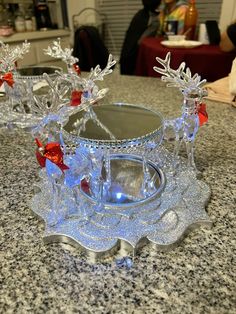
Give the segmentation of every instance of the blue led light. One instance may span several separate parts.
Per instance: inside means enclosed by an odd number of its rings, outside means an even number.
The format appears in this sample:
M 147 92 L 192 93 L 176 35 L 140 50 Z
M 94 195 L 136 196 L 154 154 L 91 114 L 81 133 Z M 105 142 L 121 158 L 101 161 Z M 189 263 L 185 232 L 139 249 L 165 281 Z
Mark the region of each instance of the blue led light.
M 116 198 L 120 200 L 122 196 L 122 194 L 123 193 L 119 192 L 117 193 L 116 194 Z

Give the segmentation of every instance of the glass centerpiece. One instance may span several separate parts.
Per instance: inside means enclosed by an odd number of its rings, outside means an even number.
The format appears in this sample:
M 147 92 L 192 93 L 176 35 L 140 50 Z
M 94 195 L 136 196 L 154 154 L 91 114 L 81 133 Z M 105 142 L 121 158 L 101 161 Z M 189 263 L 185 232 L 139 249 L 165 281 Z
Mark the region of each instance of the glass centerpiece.
M 50 83 L 52 84 L 57 78 L 62 69 L 58 67 L 48 66 L 29 66 L 16 69 L 14 76 L 15 85 L 11 90 L 9 87 L 7 93 L 10 98 L 12 111 L 11 114 L 12 119 L 11 124 L 12 126 L 25 129 L 30 129 L 30 130 L 34 127 L 41 121 L 42 117 L 39 112 L 40 110 L 38 105 L 39 101 L 44 102 L 44 108 L 50 108 L 53 101 L 54 101 L 52 93 L 50 93 Z
M 0 41 L 0 87 L 2 92 L 0 102 L 0 126 L 4 126 L 6 124 L 10 121 L 14 120 L 14 110 L 12 102 L 11 96 L 10 96 L 15 86 L 15 81 L 14 76 L 16 72 L 16 66 L 17 60 L 22 59 L 24 54 L 28 53 L 30 47 L 30 43 L 24 42 L 21 46 L 11 47 L 7 44 Z
M 101 189 L 95 186 L 95 182 L 102 184 L 102 199 L 104 203 L 108 203 L 112 198 L 114 205 L 137 202 L 143 201 L 151 195 L 155 195 L 164 184 L 164 177 L 160 169 L 149 162 L 144 154 L 137 156 L 128 153 L 130 149 L 135 150 L 140 147 L 147 148 L 149 145 L 155 147 L 160 146 L 163 136 L 163 119 L 160 114 L 139 106 L 121 103 L 100 105 L 93 108 L 93 111 L 96 116 L 96 120 L 88 120 L 82 131 L 78 126 L 84 118 L 82 111 L 70 117 L 67 124 L 63 128 L 63 136 L 66 142 L 71 143 L 80 149 L 91 149 L 97 151 L 98 156 L 102 155 L 102 159 L 100 162 L 100 169 L 97 169 L 100 180 L 96 181 L 92 172 L 88 177 L 88 175 L 84 174 L 90 184 L 90 194 L 96 200 L 97 191 Z M 133 193 L 126 193 L 125 190 L 133 190 Z M 120 180 L 124 184 L 118 184 L 116 180 Z M 132 184 L 130 180 L 132 178 L 136 183 Z M 142 121 L 141 116 L 145 117 Z
M 83 78 L 69 50 L 63 50 L 60 45 L 60 41 L 56 41 L 45 51 L 51 56 L 65 61 L 68 66 L 68 73 L 59 75 L 60 84 L 51 84 L 52 94 L 59 110 L 53 114 L 49 112 L 32 132 L 37 144 L 36 157 L 41 167 L 40 174 L 40 182 L 36 184 L 38 192 L 32 200 L 32 210 L 44 219 L 46 228 L 44 238 L 46 242 L 62 241 L 84 248 L 87 253 L 97 257 L 125 247 L 134 251 L 146 242 L 150 241 L 160 247 L 171 247 L 180 240 L 185 232 L 195 226 L 212 224 L 204 210 L 210 196 L 210 189 L 205 183 L 197 179 L 192 146 L 198 128 L 201 123 L 201 99 L 205 94 L 200 77 L 196 73 L 193 77 L 183 63 L 176 72 L 169 67 L 170 53 L 165 60 L 157 59 L 164 68 L 154 68 L 163 74 L 163 78 L 168 84 L 179 87 L 184 94 L 183 115 L 172 120 L 164 120 L 161 114 L 148 109 L 142 106 L 122 103 L 108 104 L 98 104 L 108 89 L 99 90 L 95 82 L 102 79 L 112 71 L 115 62 L 110 55 L 107 65 L 103 70 L 98 66 L 92 69 L 88 77 Z M 69 86 L 70 104 L 58 102 L 61 83 L 64 86 Z M 178 147 L 181 140 L 186 143 L 188 154 L 188 162 L 178 157 Z M 163 144 L 167 139 L 176 141 L 174 152 L 168 151 Z M 203 117 L 207 116 L 203 111 Z
M 22 46 L 10 47 L 1 42 L 0 61 L 0 70 L 2 74 L 2 79 L 1 83 L 5 97 L 2 98 L 1 107 L 1 125 L 9 128 L 18 127 L 18 128 L 31 129 L 38 124 L 45 115 L 48 109 L 55 106 L 54 94 L 51 92 L 50 85 L 59 85 L 59 82 L 54 83 L 61 71 L 61 68 L 55 67 L 31 66 L 20 68 L 17 67 L 17 60 L 24 57 L 22 56 L 30 50 L 30 43 L 24 42 Z M 39 102 L 44 104 L 43 108 L 39 106 Z M 11 76 L 11 82 L 9 79 Z
M 36 66 L 20 68 L 16 68 L 16 61 L 29 51 L 30 47 L 29 43 L 25 42 L 22 46 L 18 46 L 13 48 L 1 43 L 2 49 L 0 52 L 0 72 L 1 84 L 4 88 L 3 92 L 6 97 L 2 97 L 0 122 L 2 126 L 10 128 L 21 128 L 27 130 L 31 130 L 44 123 L 44 118 L 51 120 L 57 123 L 56 119 L 60 119 L 59 124 L 64 122 L 68 117 L 70 111 L 75 110 L 73 107 L 79 99 L 77 93 L 73 89 L 76 71 L 76 67 L 71 66 L 69 70 L 70 74 L 62 73 L 61 68 L 50 66 Z M 74 65 L 78 60 L 71 55 L 72 50 L 67 48 L 65 52 L 65 56 L 70 55 L 65 59 L 70 65 Z M 84 107 L 81 105 L 77 111 Z M 63 112 L 59 111 L 63 106 Z

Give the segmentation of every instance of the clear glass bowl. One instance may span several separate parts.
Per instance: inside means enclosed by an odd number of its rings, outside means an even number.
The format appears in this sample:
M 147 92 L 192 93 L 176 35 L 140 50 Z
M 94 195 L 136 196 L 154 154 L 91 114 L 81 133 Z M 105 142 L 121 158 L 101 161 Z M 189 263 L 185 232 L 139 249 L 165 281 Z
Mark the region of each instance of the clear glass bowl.
M 90 107 L 90 111 L 81 111 L 70 116 L 68 121 L 64 126 L 62 132 L 63 138 L 67 147 L 66 151 L 73 155 L 73 152 L 76 147 L 76 152 L 82 155 L 87 156 L 87 160 L 91 160 L 91 165 L 86 175 L 90 184 L 90 190 L 91 194 L 86 196 L 106 204 L 113 207 L 120 206 L 132 206 L 137 203 L 148 201 L 154 197 L 162 190 L 165 183 L 164 176 L 159 168 L 149 161 L 148 157 L 153 149 L 157 149 L 161 143 L 163 138 L 163 118 L 161 114 L 146 108 L 142 106 L 124 103 L 115 103 Z
M 135 155 L 129 154 L 111 154 L 110 159 L 110 184 L 108 192 L 104 188 L 103 201 L 105 206 L 110 207 L 128 207 L 147 202 L 160 195 L 164 188 L 166 183 L 164 173 L 157 165 L 150 161 L 147 162 L 147 166 L 152 182 L 152 187 L 150 188 L 150 192 L 148 196 L 144 196 L 143 193 L 142 186 L 144 182 L 143 161 L 141 157 Z M 81 188 L 82 193 L 96 202 L 96 197 L 91 193 L 91 189 L 83 191 Z

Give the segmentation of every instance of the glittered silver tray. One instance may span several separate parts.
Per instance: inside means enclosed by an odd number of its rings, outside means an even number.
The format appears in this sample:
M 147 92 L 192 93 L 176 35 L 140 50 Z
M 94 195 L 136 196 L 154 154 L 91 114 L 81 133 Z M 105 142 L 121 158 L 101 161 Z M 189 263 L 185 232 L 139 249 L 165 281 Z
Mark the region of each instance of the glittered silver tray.
M 211 227 L 211 222 L 205 210 L 205 207 L 210 197 L 210 189 L 205 183 L 197 179 L 195 173 L 186 167 L 185 161 L 180 161 L 179 166 L 175 172 L 169 164 L 173 155 L 161 146 L 159 149 L 151 152 L 148 157 L 151 163 L 156 165 L 157 169 L 161 166 L 165 175 L 165 186 L 160 195 L 158 194 L 154 198 L 149 198 L 147 202 L 142 202 L 125 207 L 121 206 L 111 206 L 107 203 L 100 211 L 96 211 L 96 202 L 87 196 L 79 189 L 77 189 L 77 196 L 75 201 L 73 196 L 75 192 L 67 188 L 63 184 L 61 192 L 64 197 L 64 204 L 70 204 L 63 220 L 55 226 L 51 226 L 48 224 L 51 214 L 51 201 L 53 197 L 53 190 L 51 184 L 43 170 L 41 172 L 41 181 L 36 185 L 40 192 L 35 195 L 32 201 L 32 210 L 45 221 L 45 229 L 44 240 L 46 243 L 57 242 L 63 242 L 84 249 L 88 256 L 95 258 L 114 254 L 118 251 L 118 255 L 126 255 L 139 249 L 145 244 L 150 242 L 158 248 L 165 249 L 171 249 L 177 245 L 184 235 L 194 228 L 198 228 L 201 226 Z M 71 208 L 75 208 L 75 211 L 70 213 Z M 142 153 L 141 148 L 139 148 L 140 156 Z M 130 154 L 135 153 L 130 150 Z
M 196 174 L 193 169 L 188 167 L 185 160 L 174 160 L 174 155 L 161 145 L 163 137 L 163 120 L 160 114 L 140 106 L 125 104 L 113 104 L 93 108 L 99 120 L 115 134 L 116 140 L 110 139 L 106 131 L 100 128 L 96 122 L 92 121 L 88 123 L 85 131 L 80 134 L 73 134 L 76 129 L 73 122 L 82 117 L 80 113 L 72 116 L 63 131 L 63 137 L 78 147 L 94 148 L 100 151 L 109 152 L 111 163 L 111 183 L 108 194 L 102 194 L 101 198 L 95 197 L 81 185 L 70 188 L 60 179 L 54 187 L 44 168 L 40 173 L 41 180 L 37 185 L 38 192 L 32 200 L 32 210 L 45 221 L 45 232 L 44 239 L 46 243 L 55 242 L 65 242 L 84 249 L 89 256 L 96 257 L 113 254 L 117 250 L 119 254 L 128 255 L 127 250 L 133 252 L 150 242 L 159 248 L 169 249 L 176 245 L 188 231 L 200 226 L 211 226 L 211 222 L 204 209 L 210 197 L 210 189 L 205 183 L 197 179 Z M 141 187 L 144 181 L 143 159 L 144 157 L 151 177 L 155 177 L 151 193 L 143 195 Z M 56 195 L 60 197 L 56 199 L 57 206 L 53 212 L 51 203 L 55 202 Z M 65 156 L 65 164 L 67 164 L 67 156 Z

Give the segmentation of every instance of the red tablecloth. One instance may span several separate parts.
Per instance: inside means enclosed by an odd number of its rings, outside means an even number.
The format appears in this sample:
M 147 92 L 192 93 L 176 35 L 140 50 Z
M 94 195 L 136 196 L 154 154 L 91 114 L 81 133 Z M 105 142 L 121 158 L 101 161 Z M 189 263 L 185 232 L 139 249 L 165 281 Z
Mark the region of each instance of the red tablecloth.
M 164 59 L 168 51 L 170 51 L 172 56 L 171 59 L 171 66 L 173 69 L 177 69 L 181 62 L 185 62 L 190 69 L 192 73 L 198 73 L 203 79 L 207 79 L 207 81 L 214 81 L 220 78 L 227 76 L 230 72 L 233 59 L 236 57 L 236 52 L 225 53 L 220 50 L 219 46 L 211 45 L 204 45 L 194 48 L 167 48 L 160 44 L 161 40 L 162 39 L 149 37 L 143 39 L 140 45 L 138 55 L 136 66 L 136 75 L 146 76 L 161 77 L 158 73 L 153 70 L 153 66 L 160 66 L 156 59 L 157 56 Z

